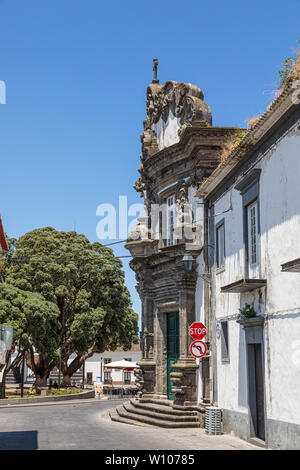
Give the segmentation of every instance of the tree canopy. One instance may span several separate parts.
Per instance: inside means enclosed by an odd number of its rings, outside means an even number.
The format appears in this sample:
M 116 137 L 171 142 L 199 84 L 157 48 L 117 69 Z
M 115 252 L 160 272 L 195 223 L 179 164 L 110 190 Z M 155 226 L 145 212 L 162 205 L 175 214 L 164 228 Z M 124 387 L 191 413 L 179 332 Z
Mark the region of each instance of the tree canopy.
M 38 377 L 45 382 L 55 364 L 47 357 L 56 358 L 61 357 L 65 382 L 69 381 L 70 377 L 81 365 L 84 359 L 98 352 L 119 347 L 130 348 L 132 343 L 137 341 L 137 315 L 132 310 L 129 292 L 125 285 L 121 261 L 113 255 L 113 251 L 97 242 L 92 244 L 86 237 L 75 232 L 64 232 L 48 227 L 34 230 L 14 241 L 14 245 L 1 270 L 2 279 L 8 284 L 24 292 L 41 295 L 31 299 L 33 303 L 31 307 L 34 311 L 34 320 L 38 321 L 39 315 L 46 315 L 43 319 L 48 318 L 46 312 L 39 309 L 40 302 L 45 301 L 53 308 L 52 313 L 57 312 L 57 326 L 50 331 L 45 329 L 46 336 L 41 336 L 40 342 L 36 339 L 29 349 L 31 354 L 27 354 L 27 363 L 34 371 L 33 356 L 34 349 L 39 355 L 38 365 L 39 369 Z M 67 363 L 72 354 L 73 359 L 71 364 Z

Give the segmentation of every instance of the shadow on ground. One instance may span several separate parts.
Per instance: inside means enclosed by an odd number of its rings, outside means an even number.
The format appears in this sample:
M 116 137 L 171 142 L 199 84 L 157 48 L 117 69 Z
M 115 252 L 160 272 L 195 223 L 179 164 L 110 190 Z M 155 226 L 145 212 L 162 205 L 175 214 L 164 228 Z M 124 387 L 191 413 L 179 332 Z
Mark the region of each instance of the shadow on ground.
M 18 431 L 16 432 L 0 432 L 0 450 L 37 450 L 38 446 L 38 431 Z

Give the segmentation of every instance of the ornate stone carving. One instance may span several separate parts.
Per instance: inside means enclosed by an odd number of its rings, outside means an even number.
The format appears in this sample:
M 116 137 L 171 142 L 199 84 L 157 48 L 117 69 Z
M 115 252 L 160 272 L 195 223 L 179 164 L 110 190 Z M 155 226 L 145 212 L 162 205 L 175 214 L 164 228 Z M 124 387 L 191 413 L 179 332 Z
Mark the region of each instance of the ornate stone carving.
M 190 185 L 190 182 L 188 181 L 180 180 L 177 184 L 175 190 L 175 196 L 176 204 L 180 205 L 181 206 L 187 203 L 188 203 L 188 189 Z
M 211 125 L 212 121 L 211 111 L 208 105 L 204 101 L 204 96 L 202 91 L 195 85 L 172 81 L 168 81 L 164 86 L 157 83 L 150 84 L 147 89 L 147 117 L 144 123 L 144 132 L 141 136 L 142 146 L 142 150 L 141 159 L 142 161 L 157 152 L 164 145 L 161 141 L 161 136 L 157 135 L 157 128 L 155 131 L 155 126 L 161 119 L 163 123 L 160 127 L 160 133 L 165 131 L 168 120 L 172 120 L 177 119 L 177 137 L 172 136 L 179 141 L 178 133 L 182 127 L 191 126 L 193 121 L 201 121 L 206 125 Z M 173 127 L 172 132 L 175 132 Z
M 144 359 L 148 359 L 153 357 L 153 333 L 148 332 L 148 328 L 144 328 L 142 336 L 142 345 L 143 349 L 142 350 Z

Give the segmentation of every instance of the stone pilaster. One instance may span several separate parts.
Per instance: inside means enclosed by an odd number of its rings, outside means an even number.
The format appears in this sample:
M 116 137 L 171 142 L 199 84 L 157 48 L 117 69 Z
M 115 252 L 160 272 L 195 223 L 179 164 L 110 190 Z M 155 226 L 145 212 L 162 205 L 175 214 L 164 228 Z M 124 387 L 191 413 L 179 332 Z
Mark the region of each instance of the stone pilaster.
M 142 325 L 141 340 L 142 358 L 138 363 L 141 369 L 141 377 L 140 381 L 142 385 L 143 396 L 146 398 L 151 398 L 155 390 L 156 378 L 156 365 L 154 359 L 154 320 L 153 301 L 151 281 L 147 278 L 147 274 L 145 272 L 140 290 L 140 294 L 142 302 Z

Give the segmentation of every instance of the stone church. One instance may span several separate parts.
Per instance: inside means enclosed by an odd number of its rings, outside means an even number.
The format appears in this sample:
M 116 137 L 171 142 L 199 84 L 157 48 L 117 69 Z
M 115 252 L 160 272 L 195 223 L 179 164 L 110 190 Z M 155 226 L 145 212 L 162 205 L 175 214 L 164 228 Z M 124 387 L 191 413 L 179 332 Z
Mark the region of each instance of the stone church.
M 211 109 L 204 99 L 203 91 L 197 86 L 192 84 L 169 81 L 162 85 L 155 77 L 147 89 L 147 116 L 143 124 L 145 130 L 141 136 L 142 150 L 140 158 L 139 177 L 135 187 L 144 199 L 147 216 L 139 218 L 139 223 L 127 241 L 126 246 L 133 258 L 129 266 L 136 272 L 137 287 L 142 303 L 142 328 L 141 335 L 142 359 L 139 363 L 141 370 L 140 382 L 144 391 L 141 402 L 148 402 L 153 418 L 162 416 L 156 412 L 168 412 L 176 421 L 169 421 L 172 427 L 178 422 L 182 425 L 194 426 L 199 414 L 203 417 L 204 407 L 198 403 L 210 403 L 208 374 L 209 362 L 209 348 L 200 368 L 194 357 L 190 353 L 191 338 L 188 333 L 189 326 L 196 320 L 195 312 L 200 313 L 200 303 L 208 328 L 208 320 L 205 316 L 205 302 L 207 286 L 202 287 L 205 276 L 205 257 L 204 208 L 201 200 L 195 196 L 198 186 L 218 166 L 224 145 L 237 135 L 237 127 L 213 127 Z M 197 387 L 199 370 L 204 377 L 202 388 Z M 119 410 L 124 419 L 129 417 L 129 410 Z M 168 426 L 167 419 L 165 423 L 155 423 Z

